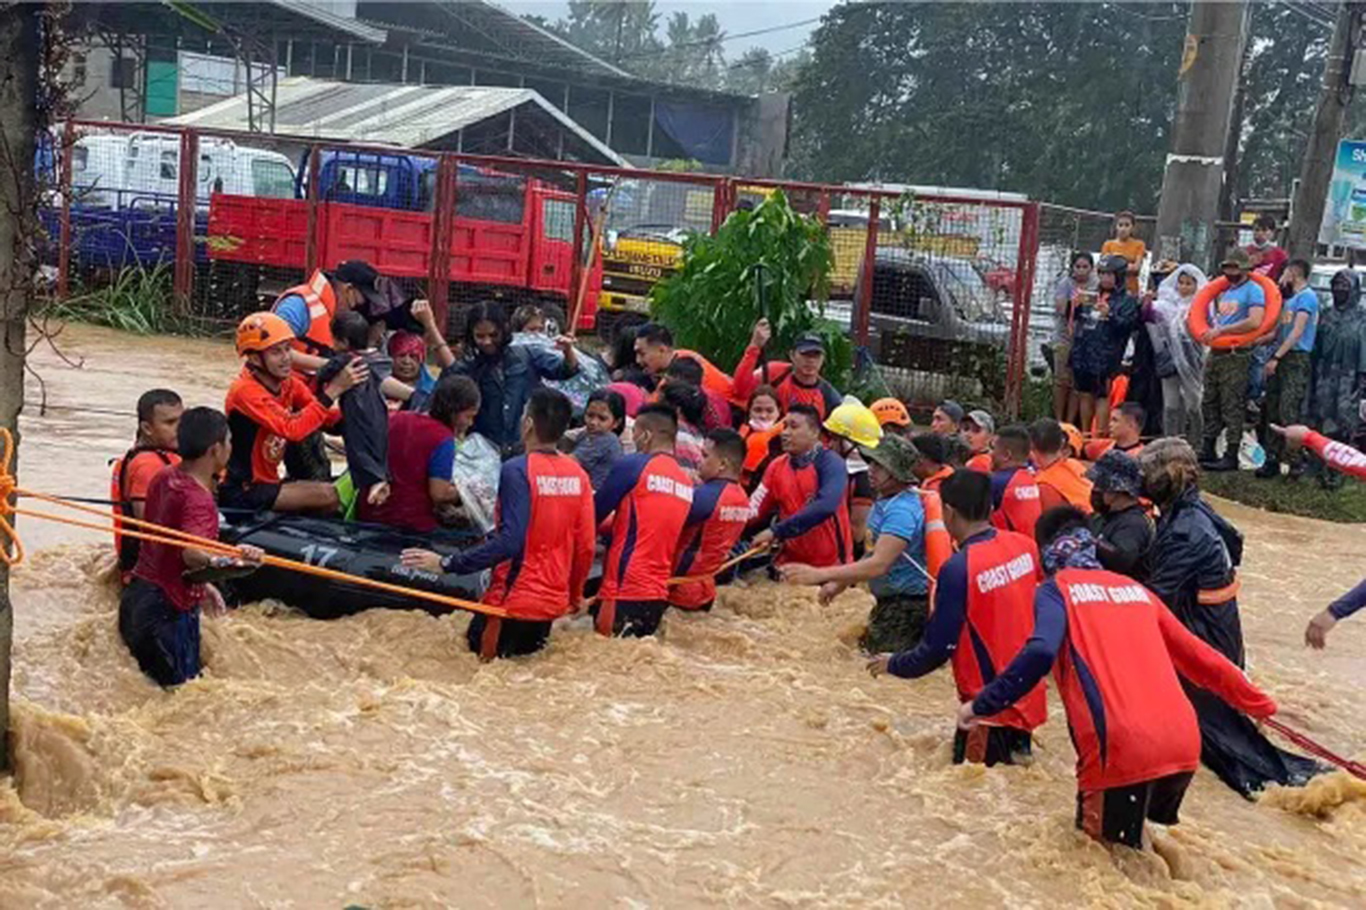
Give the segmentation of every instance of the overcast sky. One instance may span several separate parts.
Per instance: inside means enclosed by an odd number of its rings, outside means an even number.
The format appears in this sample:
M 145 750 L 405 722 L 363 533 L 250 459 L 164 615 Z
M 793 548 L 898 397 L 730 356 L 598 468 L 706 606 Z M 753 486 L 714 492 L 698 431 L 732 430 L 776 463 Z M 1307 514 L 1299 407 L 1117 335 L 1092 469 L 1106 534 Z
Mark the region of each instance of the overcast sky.
M 835 0 L 785 0 L 781 2 L 759 2 L 755 0 L 732 0 L 726 3 L 682 0 L 660 0 L 655 5 L 663 24 L 675 10 L 687 11 L 692 18 L 709 13 L 715 13 L 723 30 L 730 34 L 773 28 L 818 17 L 835 4 Z M 757 45 L 766 48 L 775 54 L 801 47 L 817 23 L 802 25 L 729 41 L 724 46 L 728 59 L 733 59 L 749 47 Z M 568 16 L 568 2 L 549 0 L 499 0 L 501 5 L 519 14 L 539 14 L 552 21 Z

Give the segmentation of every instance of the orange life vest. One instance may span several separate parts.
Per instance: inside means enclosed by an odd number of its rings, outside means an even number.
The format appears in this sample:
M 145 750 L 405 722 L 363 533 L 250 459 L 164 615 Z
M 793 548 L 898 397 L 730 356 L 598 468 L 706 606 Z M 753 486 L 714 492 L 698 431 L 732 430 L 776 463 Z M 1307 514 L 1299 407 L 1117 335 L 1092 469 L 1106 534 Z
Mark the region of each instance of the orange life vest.
M 137 445 L 132 448 L 121 458 L 113 460 L 111 467 L 110 500 L 113 504 L 114 525 L 114 544 L 120 570 L 125 574 L 130 573 L 136 564 L 140 548 L 140 540 L 121 535 L 122 524 L 119 518 L 135 518 L 134 503 L 127 491 L 127 469 L 138 456 L 144 453 L 155 453 L 165 467 L 179 462 L 177 454 L 173 451 L 153 446 Z
M 716 393 L 729 400 L 734 399 L 733 381 L 731 376 L 713 364 L 703 356 L 695 351 L 684 349 L 675 349 L 675 355 L 696 361 L 702 368 L 703 373 L 702 388 Z
M 944 522 L 942 501 L 937 491 L 921 487 L 916 489 L 921 498 L 924 511 L 924 532 L 926 563 L 926 569 L 930 577 L 929 604 L 932 611 L 937 580 L 942 567 L 954 553 L 954 544 Z
M 307 283 L 288 288 L 276 298 L 272 311 L 285 298 L 296 295 L 302 297 L 308 307 L 309 327 L 305 337 L 295 339 L 294 348 L 302 353 L 318 356 L 325 356 L 331 353 L 334 346 L 331 323 L 336 311 L 336 299 L 335 292 L 323 271 L 319 269 L 315 271 Z

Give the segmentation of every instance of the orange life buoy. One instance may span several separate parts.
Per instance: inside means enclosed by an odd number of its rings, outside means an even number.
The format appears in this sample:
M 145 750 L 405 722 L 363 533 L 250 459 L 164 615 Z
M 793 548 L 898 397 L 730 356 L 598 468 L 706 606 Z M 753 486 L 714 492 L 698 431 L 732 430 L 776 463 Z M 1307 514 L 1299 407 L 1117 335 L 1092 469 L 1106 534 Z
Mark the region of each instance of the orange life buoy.
M 1274 281 L 1262 274 L 1254 273 L 1248 277 L 1261 287 L 1265 298 L 1264 315 L 1258 327 L 1250 332 L 1233 335 L 1221 335 L 1208 345 L 1215 349 L 1233 349 L 1250 345 L 1275 330 L 1281 313 L 1282 297 L 1279 288 Z M 1229 284 L 1226 278 L 1219 277 L 1210 281 L 1197 292 L 1188 312 L 1187 327 L 1193 337 L 1198 341 L 1210 327 L 1209 319 L 1211 305 L 1217 296 L 1228 288 Z

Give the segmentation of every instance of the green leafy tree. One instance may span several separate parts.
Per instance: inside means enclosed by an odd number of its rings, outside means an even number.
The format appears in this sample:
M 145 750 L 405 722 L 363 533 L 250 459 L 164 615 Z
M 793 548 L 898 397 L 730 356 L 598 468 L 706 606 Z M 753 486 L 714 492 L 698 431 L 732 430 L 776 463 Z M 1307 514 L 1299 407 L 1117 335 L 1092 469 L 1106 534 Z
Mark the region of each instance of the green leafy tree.
M 554 30 L 576 45 L 610 62 L 627 64 L 623 67 L 630 70 L 632 62 L 646 60 L 660 53 L 663 47 L 656 34 L 660 18 L 653 2 L 610 0 L 570 0 L 568 18 L 555 23 Z
M 827 339 L 827 378 L 841 387 L 847 384 L 852 365 L 852 345 L 841 326 L 823 317 L 810 301 L 825 302 L 833 259 L 828 237 L 818 220 L 796 213 L 780 190 L 751 210 L 734 211 L 714 235 L 694 233 L 685 238 L 682 264 L 677 272 L 654 287 L 651 298 L 651 316 L 669 325 L 679 346 L 696 350 L 727 370 L 735 366 L 743 354 L 753 325 L 761 316 L 769 319 L 775 331 L 770 350 L 775 357 L 786 353 L 797 336 L 805 332 L 818 331 Z

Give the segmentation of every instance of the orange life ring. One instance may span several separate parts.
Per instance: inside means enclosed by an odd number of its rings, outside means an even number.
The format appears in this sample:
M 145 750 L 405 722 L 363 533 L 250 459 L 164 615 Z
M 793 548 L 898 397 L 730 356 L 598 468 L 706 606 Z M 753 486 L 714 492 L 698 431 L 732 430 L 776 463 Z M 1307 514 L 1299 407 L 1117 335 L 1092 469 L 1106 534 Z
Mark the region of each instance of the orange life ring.
M 1264 315 L 1258 327 L 1250 332 L 1233 335 L 1221 335 L 1208 345 L 1212 348 L 1224 350 L 1248 346 L 1274 331 L 1280 318 L 1282 306 L 1282 296 L 1276 283 L 1266 276 L 1258 273 L 1248 276 L 1259 285 L 1263 291 L 1265 299 Z M 1211 305 L 1217 296 L 1229 287 L 1229 282 L 1222 276 L 1210 281 L 1197 292 L 1188 312 L 1187 327 L 1193 337 L 1199 341 L 1210 327 L 1209 318 Z

